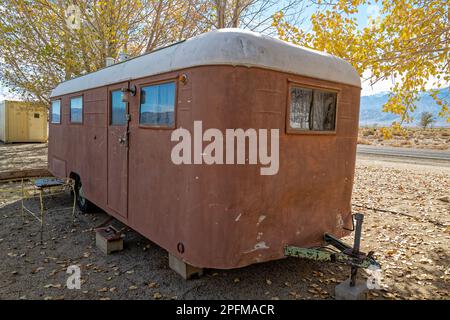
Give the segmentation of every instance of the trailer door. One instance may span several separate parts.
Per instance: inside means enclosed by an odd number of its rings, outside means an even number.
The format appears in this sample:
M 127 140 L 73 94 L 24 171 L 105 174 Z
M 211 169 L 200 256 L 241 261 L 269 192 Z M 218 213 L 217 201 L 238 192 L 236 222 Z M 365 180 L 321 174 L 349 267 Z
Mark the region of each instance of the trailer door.
M 108 207 L 124 218 L 128 218 L 128 154 L 129 146 L 128 142 L 129 136 L 129 107 L 126 101 L 127 90 L 129 86 L 128 82 L 108 87 L 108 143 L 107 180 L 107 203 Z

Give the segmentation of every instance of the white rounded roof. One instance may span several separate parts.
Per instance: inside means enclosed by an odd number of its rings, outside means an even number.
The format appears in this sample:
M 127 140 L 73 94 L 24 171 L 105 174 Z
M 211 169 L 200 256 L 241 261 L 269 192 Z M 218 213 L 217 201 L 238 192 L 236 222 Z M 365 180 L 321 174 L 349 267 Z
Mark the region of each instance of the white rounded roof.
M 348 62 L 328 54 L 299 46 L 254 32 L 238 29 L 221 29 L 199 35 L 174 45 L 99 70 L 61 83 L 51 92 L 51 97 L 54 97 L 112 84 L 191 67 L 209 65 L 227 65 L 257 67 L 279 71 L 361 87 L 360 77 L 356 71 Z

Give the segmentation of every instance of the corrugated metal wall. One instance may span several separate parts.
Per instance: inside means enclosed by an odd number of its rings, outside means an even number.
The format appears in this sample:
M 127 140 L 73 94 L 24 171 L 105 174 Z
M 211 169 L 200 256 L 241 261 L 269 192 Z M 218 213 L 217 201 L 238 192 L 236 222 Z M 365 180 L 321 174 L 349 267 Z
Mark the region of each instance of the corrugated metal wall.
M 0 111 L 0 140 L 6 143 L 17 142 L 47 142 L 47 109 L 44 105 L 30 102 L 8 101 L 4 101 L 3 106 Z
M 6 132 L 5 131 L 6 128 L 5 123 L 5 101 L 0 101 L 0 141 L 5 141 Z

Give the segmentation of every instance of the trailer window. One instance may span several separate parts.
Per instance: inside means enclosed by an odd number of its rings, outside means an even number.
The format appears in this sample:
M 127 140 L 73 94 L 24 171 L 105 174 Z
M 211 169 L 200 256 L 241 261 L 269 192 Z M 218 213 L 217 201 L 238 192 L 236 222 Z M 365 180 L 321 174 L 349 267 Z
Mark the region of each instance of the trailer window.
M 111 91 L 111 125 L 125 125 L 126 121 L 126 103 L 122 101 L 122 96 L 123 94 L 121 90 Z
M 336 108 L 337 93 L 320 89 L 305 88 L 299 87 L 291 87 L 290 94 L 290 106 L 289 125 L 290 129 L 302 131 L 335 131 Z
M 83 121 L 83 100 L 81 96 L 79 97 L 71 98 L 70 103 L 70 119 L 71 123 L 82 123 Z
M 175 82 L 169 82 L 145 87 L 141 87 L 140 117 L 140 124 L 144 125 L 162 127 L 173 127 L 175 122 L 174 119 L 175 97 Z
M 51 123 L 54 124 L 60 124 L 61 122 L 61 101 L 59 100 L 54 100 L 53 102 L 52 100 L 51 111 Z

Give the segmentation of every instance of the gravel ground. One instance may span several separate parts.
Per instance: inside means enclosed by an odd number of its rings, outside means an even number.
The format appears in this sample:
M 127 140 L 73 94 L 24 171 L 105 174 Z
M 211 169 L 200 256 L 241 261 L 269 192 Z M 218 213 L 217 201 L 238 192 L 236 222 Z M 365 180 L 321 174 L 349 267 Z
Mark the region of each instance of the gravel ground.
M 334 264 L 327 264 L 292 258 L 259 264 L 235 270 L 206 270 L 205 276 L 199 279 L 184 281 L 168 267 L 168 257 L 165 251 L 133 231 L 127 232 L 124 244 L 126 250 L 107 256 L 103 255 L 95 246 L 95 234 L 93 229 L 110 218 L 102 212 L 86 215 L 78 213 L 76 221 L 72 223 L 71 212 L 67 208 L 72 202 L 69 194 L 57 196 L 49 200 L 47 207 L 62 210 L 50 212 L 47 216 L 43 244 L 39 244 L 39 224 L 30 217 L 23 222 L 20 214 L 19 203 L 12 193 L 0 192 L 0 299 L 333 299 L 334 286 L 348 277 L 349 268 Z M 362 247 L 367 251 L 374 250 L 383 267 L 381 289 L 370 292 L 369 299 L 450 299 L 450 235 L 449 220 L 450 206 L 448 202 L 450 179 L 450 168 L 444 167 L 393 163 L 363 159 L 357 161 L 354 195 L 354 211 L 364 213 L 365 217 Z M 66 270 L 69 265 L 81 266 L 81 290 L 69 290 L 66 286 L 67 277 Z M 344 241 L 351 243 L 350 237 Z
M 30 220 L 22 224 L 18 202 L 0 207 L 0 299 L 194 299 L 260 299 L 329 298 L 335 283 L 344 280 L 348 272 L 342 266 L 328 265 L 295 259 L 289 259 L 265 263 L 234 270 L 206 270 L 206 276 L 186 282 L 168 267 L 168 257 L 165 251 L 133 231 L 128 232 L 124 242 L 125 250 L 108 256 L 101 253 L 95 246 L 95 235 L 93 228 L 108 220 L 108 216 L 102 212 L 86 215 L 78 214 L 75 224 L 72 224 L 70 209 L 49 213 L 45 228 L 43 245 L 39 245 L 39 226 L 37 222 Z M 81 290 L 70 290 L 65 287 L 67 277 L 66 270 L 68 265 L 81 265 L 82 279 Z M 51 199 L 47 206 L 54 208 L 70 206 L 70 196 L 62 195 Z M 330 275 L 330 279 L 323 279 L 325 274 Z

